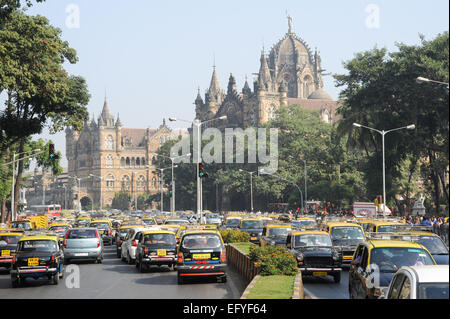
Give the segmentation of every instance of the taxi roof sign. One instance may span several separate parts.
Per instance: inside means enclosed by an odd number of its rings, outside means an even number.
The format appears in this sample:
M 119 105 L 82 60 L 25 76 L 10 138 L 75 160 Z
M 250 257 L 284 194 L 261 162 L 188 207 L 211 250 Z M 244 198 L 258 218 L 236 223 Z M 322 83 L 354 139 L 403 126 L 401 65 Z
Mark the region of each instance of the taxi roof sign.
M 420 236 L 412 234 L 408 234 L 392 232 L 380 233 L 368 232 L 367 234 L 366 232 L 366 237 L 370 240 L 393 240 L 412 241 L 410 242 L 416 241 L 420 239 Z

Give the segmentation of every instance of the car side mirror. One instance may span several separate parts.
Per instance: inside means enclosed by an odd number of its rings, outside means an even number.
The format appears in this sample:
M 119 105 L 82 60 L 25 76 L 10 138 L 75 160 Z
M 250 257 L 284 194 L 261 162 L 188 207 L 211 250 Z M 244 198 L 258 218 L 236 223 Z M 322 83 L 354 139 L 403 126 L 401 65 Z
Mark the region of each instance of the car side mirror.
M 6 247 L 7 246 L 7 242 L 2 240 L 1 242 L 0 240 L 0 247 Z

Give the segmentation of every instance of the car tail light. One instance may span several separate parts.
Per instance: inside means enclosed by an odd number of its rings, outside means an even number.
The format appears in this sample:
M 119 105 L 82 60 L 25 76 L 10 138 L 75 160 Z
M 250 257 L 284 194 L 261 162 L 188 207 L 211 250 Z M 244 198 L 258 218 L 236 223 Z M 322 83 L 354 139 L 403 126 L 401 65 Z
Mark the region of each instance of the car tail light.
M 55 262 L 55 256 L 53 256 L 52 255 L 51 260 L 52 263 Z
M 64 248 L 67 248 L 67 239 L 70 232 L 71 231 L 67 231 L 66 234 L 63 245 Z
M 136 247 L 137 245 L 137 240 L 133 240 L 132 242 L 132 246 Z
M 111 235 L 112 233 L 111 229 L 108 230 L 108 235 Z
M 221 251 L 221 255 L 220 258 L 221 262 L 226 262 L 226 256 L 225 251 Z
M 147 248 L 144 248 L 144 255 L 147 255 L 148 251 Z
M 182 263 L 183 261 L 183 256 L 182 252 L 179 252 L 178 255 L 178 263 Z
M 101 247 L 100 246 L 100 241 L 98 232 L 96 229 L 95 234 L 96 232 L 97 244 L 97 248 Z
M 13 265 L 15 262 L 15 256 L 13 254 L 12 263 Z

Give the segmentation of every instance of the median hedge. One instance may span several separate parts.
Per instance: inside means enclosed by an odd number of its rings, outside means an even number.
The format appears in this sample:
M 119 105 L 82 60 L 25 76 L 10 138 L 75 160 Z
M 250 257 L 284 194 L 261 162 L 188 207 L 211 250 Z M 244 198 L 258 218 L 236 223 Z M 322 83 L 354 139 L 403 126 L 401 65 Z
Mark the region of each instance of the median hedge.
M 266 246 L 262 248 L 258 246 L 251 246 L 249 256 L 256 266 L 260 269 L 259 274 L 263 276 L 274 275 L 281 275 L 292 276 L 297 274 L 298 270 L 297 263 L 294 255 L 283 247 L 279 246 Z
M 248 233 L 233 229 L 227 229 L 229 230 L 225 230 L 221 231 L 221 235 L 225 243 L 250 242 L 250 236 Z

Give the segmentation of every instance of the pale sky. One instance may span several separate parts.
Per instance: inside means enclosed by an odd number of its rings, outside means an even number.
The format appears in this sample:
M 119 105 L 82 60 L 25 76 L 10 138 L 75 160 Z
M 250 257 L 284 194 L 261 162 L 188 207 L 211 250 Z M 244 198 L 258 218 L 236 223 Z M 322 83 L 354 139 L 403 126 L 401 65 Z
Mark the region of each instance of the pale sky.
M 308 44 L 313 51 L 317 47 L 321 55 L 323 68 L 332 73 L 344 73 L 342 62 L 351 59 L 355 53 L 378 47 L 385 47 L 390 51 L 394 51 L 396 41 L 411 45 L 419 43 L 419 34 L 424 34 L 428 40 L 449 29 L 448 0 L 419 1 L 415 0 L 387 0 L 367 1 L 359 0 L 321 1 L 281 0 L 277 1 L 195 0 L 150 1 L 138 0 L 119 1 L 109 0 L 48 0 L 41 4 L 35 4 L 27 14 L 40 14 L 49 18 L 51 24 L 61 29 L 63 38 L 77 51 L 79 60 L 78 64 L 66 66 L 69 73 L 84 76 L 92 96 L 87 110 L 97 118 L 102 108 L 106 90 L 111 113 L 116 117 L 119 112 L 123 126 L 130 128 L 155 128 L 161 124 L 163 118 L 174 117 L 191 120 L 195 117 L 194 102 L 199 86 L 203 95 L 210 82 L 214 57 L 221 87 L 226 90 L 229 74 L 233 74 L 236 78 L 238 90 L 242 89 L 246 75 L 251 79 L 253 73 L 258 72 L 260 54 L 264 45 L 266 53 L 284 36 L 288 29 L 286 10 L 293 19 L 294 32 Z M 66 167 L 64 132 L 51 136 L 46 133 L 36 137 L 51 138 L 55 143 L 57 149 L 63 153 L 62 165 Z M 337 99 L 339 91 L 330 75 L 324 78 L 324 89 Z M 172 128 L 187 127 L 187 123 L 170 124 Z M 79 21 L 76 14 L 79 10 Z

